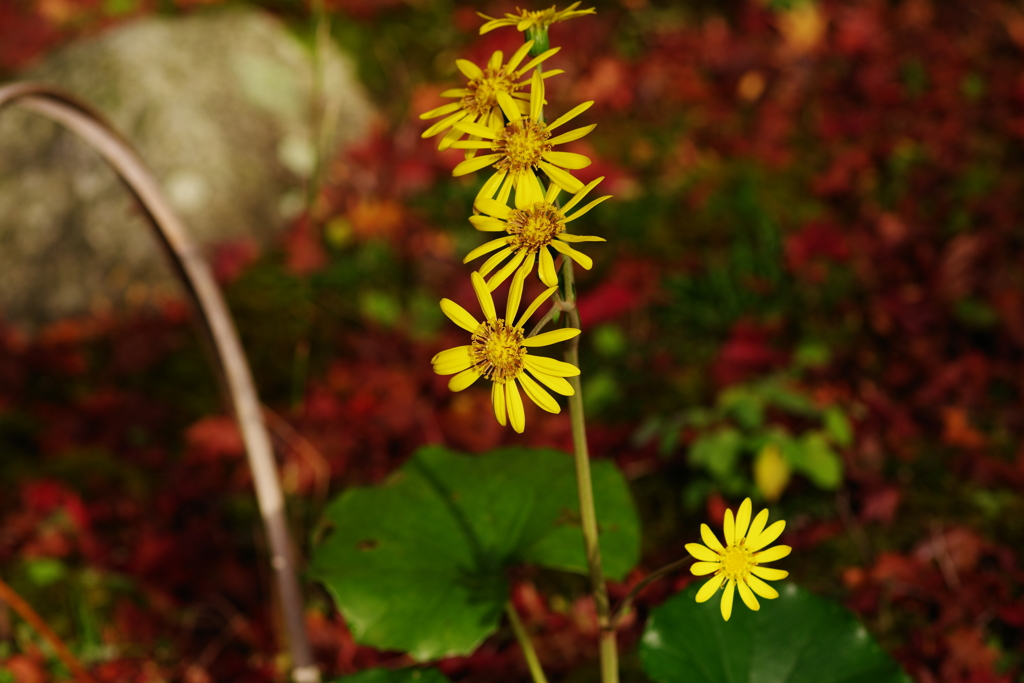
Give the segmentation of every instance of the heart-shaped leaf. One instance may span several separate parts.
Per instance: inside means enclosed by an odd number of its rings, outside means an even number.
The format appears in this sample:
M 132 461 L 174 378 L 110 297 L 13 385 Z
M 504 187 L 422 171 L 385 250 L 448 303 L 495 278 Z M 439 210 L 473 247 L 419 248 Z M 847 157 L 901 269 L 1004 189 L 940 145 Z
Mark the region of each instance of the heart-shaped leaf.
M 760 610 L 754 613 L 737 600 L 729 622 L 721 618 L 718 595 L 700 605 L 694 600 L 702 582 L 698 582 L 653 611 L 642 640 L 640 655 L 644 670 L 657 683 L 838 683 L 910 683 L 910 679 L 879 646 L 850 612 L 840 605 L 809 593 L 792 584 L 780 586 L 780 598 L 762 601 Z
M 573 459 L 560 451 L 508 448 L 480 456 L 464 456 L 437 446 L 423 449 L 381 486 L 346 491 L 329 506 L 325 514 L 331 533 L 313 553 L 310 574 L 327 586 L 348 622 L 357 641 L 374 647 L 407 651 L 419 660 L 469 653 L 496 628 L 508 596 L 505 568 L 523 563 L 586 574 L 587 568 L 580 525 Z M 639 522 L 625 481 L 612 463 L 599 461 L 591 465 L 605 571 L 612 578 L 622 578 L 639 560 Z

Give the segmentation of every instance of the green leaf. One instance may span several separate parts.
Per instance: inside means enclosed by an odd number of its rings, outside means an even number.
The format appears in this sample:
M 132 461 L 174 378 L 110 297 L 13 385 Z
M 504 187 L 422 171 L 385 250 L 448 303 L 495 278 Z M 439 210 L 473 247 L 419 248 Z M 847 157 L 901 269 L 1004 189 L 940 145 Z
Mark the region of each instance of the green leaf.
M 580 526 L 573 459 L 561 451 L 509 448 L 474 457 L 457 454 L 438 446 L 421 450 L 382 486 L 348 490 L 327 507 L 325 517 L 333 532 L 314 551 L 309 574 L 325 583 L 347 620 L 357 641 L 374 647 L 407 651 L 419 660 L 469 653 L 496 628 L 508 596 L 505 568 L 523 563 L 585 574 L 587 569 Z M 611 578 L 622 578 L 639 560 L 639 522 L 625 481 L 612 462 L 598 461 L 591 464 L 605 570 Z
M 723 478 L 735 472 L 737 459 L 741 451 L 743 443 L 742 435 L 736 430 L 732 428 L 724 428 L 698 437 L 691 446 L 689 458 L 690 464 L 702 466 L 718 478 Z
M 47 587 L 63 579 L 67 574 L 67 567 L 61 560 L 54 558 L 43 557 L 26 560 L 25 565 L 26 573 L 30 582 L 34 585 L 40 587 Z
M 449 679 L 435 669 L 428 669 L 408 668 L 393 670 L 382 668 L 372 668 L 356 674 L 335 679 L 332 683 L 449 683 Z
M 791 460 L 794 470 L 806 475 L 811 481 L 821 488 L 834 489 L 839 485 L 842 479 L 843 468 L 841 459 L 832 449 L 824 434 L 820 432 L 810 432 L 803 435 L 800 440 L 800 448 L 794 452 L 796 457 Z
M 734 418 L 739 425 L 746 429 L 755 429 L 764 423 L 764 402 L 759 396 L 747 387 L 737 386 L 725 390 L 718 399 L 718 403 L 722 410 Z
M 640 657 L 645 672 L 658 683 L 910 683 L 910 679 L 879 646 L 850 612 L 840 605 L 807 592 L 793 584 L 781 585 L 779 599 L 760 601 L 761 609 L 756 612 L 748 610 L 737 595 L 730 621 L 726 622 L 721 617 L 718 594 L 700 605 L 694 601 L 703 580 L 693 585 L 653 611 L 642 638 Z
M 853 431 L 848 419 L 839 407 L 831 407 L 824 413 L 824 425 L 827 432 L 833 441 L 837 444 L 844 447 L 852 445 L 853 440 Z

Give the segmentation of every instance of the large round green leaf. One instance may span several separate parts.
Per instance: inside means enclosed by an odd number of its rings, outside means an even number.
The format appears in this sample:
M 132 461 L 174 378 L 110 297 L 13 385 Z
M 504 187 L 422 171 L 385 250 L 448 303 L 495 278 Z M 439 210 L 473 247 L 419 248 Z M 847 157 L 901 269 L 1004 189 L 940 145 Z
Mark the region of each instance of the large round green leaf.
M 381 486 L 345 491 L 325 512 L 330 534 L 313 552 L 310 574 L 328 587 L 358 642 L 381 648 L 406 651 L 419 660 L 469 653 L 496 628 L 508 596 L 505 568 L 525 562 L 578 573 L 587 573 L 579 516 L 573 459 L 560 451 L 508 448 L 480 456 L 461 455 L 437 446 L 423 449 Z M 626 483 L 612 462 L 594 462 L 592 470 L 605 570 L 611 578 L 622 578 L 639 560 L 639 523 Z
M 348 676 L 336 679 L 331 683 L 451 683 L 448 679 L 435 669 L 426 669 L 408 668 L 393 670 L 382 668 L 373 668 Z
M 717 595 L 703 604 L 696 604 L 695 597 L 702 580 L 653 611 L 642 640 L 640 655 L 646 674 L 659 683 L 910 683 L 910 679 L 880 647 L 851 613 L 840 605 L 807 592 L 792 584 L 780 585 L 780 597 L 774 600 L 762 600 L 760 612 L 751 612 L 737 599 L 729 622 L 722 619 Z

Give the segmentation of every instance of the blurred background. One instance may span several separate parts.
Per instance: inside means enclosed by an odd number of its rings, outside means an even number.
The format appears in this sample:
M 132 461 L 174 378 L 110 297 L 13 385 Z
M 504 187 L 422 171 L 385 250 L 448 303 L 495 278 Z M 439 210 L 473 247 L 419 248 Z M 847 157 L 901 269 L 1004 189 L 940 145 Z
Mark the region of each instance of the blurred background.
M 792 580 L 847 605 L 917 681 L 1019 681 L 1024 667 L 1024 260 L 1024 12 L 1011 1 L 595 0 L 596 14 L 551 27 L 551 44 L 563 49 L 544 66 L 566 70 L 548 81 L 548 111 L 557 115 L 587 99 L 597 102 L 583 117 L 598 129 L 569 148 L 595 160 L 577 176 L 615 195 L 574 229 L 610 240 L 589 249 L 595 268 L 579 274 L 583 385 L 593 456 L 614 460 L 629 479 L 645 525 L 643 565 L 610 592 L 618 599 L 649 572 L 682 556 L 703 521 L 718 527 L 724 509 L 749 495 L 786 520 Z M 435 352 L 464 342 L 437 307 L 441 297 L 473 301 L 463 255 L 485 240 L 466 220 L 480 177 L 451 178 L 461 152 L 438 153 L 417 115 L 442 103 L 440 92 L 463 83 L 455 58 L 484 63 L 495 49 L 511 55 L 523 37 L 507 27 L 479 37 L 480 17 L 515 11 L 514 3 L 393 0 L 222 2 L 218 0 L 0 0 L 0 80 L 35 79 L 61 85 L 93 102 L 138 146 L 209 255 L 248 350 L 279 458 L 293 528 L 304 555 L 326 500 L 344 487 L 379 482 L 422 444 L 441 443 L 475 454 L 505 443 L 571 448 L 568 419 L 527 406 L 527 432 L 520 436 L 494 423 L 486 389 L 451 394 L 428 362 Z M 0 571 L 104 681 L 284 681 L 262 535 L 240 439 L 181 294 L 132 199 L 85 145 L 36 118 L 9 108 L 0 119 Z M 555 680 L 588 680 L 595 675 L 596 621 L 584 580 L 526 568 L 513 576 L 517 603 Z M 325 592 L 309 585 L 308 619 L 318 659 L 329 677 L 407 659 L 356 645 Z M 0 605 L 0 682 L 64 680 L 68 674 L 30 628 Z M 511 633 L 502 631 L 471 656 L 439 665 L 455 681 L 519 681 L 526 671 Z M 648 609 L 690 583 L 684 570 L 645 591 L 620 643 L 632 653 Z M 625 655 L 628 680 L 642 680 L 633 654 Z

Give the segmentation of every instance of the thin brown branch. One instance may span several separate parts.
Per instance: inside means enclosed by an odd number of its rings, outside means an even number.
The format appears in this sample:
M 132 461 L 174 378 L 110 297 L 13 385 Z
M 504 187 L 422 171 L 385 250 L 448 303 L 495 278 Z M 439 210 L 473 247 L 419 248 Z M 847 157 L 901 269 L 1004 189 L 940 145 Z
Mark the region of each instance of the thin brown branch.
M 277 584 L 293 667 L 293 679 L 298 683 L 319 683 L 320 677 L 306 631 L 302 596 L 296 575 L 291 540 L 284 509 L 284 500 L 275 463 L 248 362 L 220 290 L 205 259 L 183 223 L 165 199 L 158 183 L 132 146 L 92 107 L 62 91 L 39 83 L 16 83 L 0 87 L 0 108 L 13 104 L 57 122 L 78 135 L 108 162 L 138 199 L 151 219 L 155 236 L 165 247 L 173 266 L 193 301 L 217 354 L 219 365 L 244 440 L 257 498 L 271 553 L 270 562 Z
M 616 629 L 621 621 L 629 612 L 636 598 L 647 586 L 670 573 L 690 564 L 693 560 L 687 557 L 662 567 L 648 575 L 634 586 L 612 614 L 608 628 L 612 630 Z
M 4 581 L 0 580 L 0 599 L 9 605 L 21 618 L 32 626 L 53 648 L 57 656 L 80 683 L 96 683 L 95 679 L 87 671 L 61 639 L 26 601 Z

